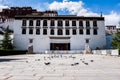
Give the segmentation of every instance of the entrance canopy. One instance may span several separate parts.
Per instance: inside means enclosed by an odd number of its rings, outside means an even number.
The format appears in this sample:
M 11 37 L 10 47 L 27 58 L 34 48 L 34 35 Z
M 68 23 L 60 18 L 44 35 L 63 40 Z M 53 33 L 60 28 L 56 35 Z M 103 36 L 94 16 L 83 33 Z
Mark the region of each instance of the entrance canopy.
M 50 43 L 70 43 L 70 37 L 50 37 Z

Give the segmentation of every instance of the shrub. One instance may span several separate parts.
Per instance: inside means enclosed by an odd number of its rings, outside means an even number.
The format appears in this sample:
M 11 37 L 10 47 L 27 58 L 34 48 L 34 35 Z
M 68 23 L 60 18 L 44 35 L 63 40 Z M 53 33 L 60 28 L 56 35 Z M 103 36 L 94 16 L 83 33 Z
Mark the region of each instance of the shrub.
M 1 50 L 0 51 L 0 56 L 13 55 L 15 55 L 26 54 L 27 50 L 8 50 L 4 49 L 6 50 L 3 49 Z

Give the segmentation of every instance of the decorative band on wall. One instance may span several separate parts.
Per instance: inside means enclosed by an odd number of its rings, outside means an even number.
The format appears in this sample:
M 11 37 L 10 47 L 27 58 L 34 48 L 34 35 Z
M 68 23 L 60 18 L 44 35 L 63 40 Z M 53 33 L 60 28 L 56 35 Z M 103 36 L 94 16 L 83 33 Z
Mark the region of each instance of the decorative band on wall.
M 70 39 L 70 37 L 48 37 L 51 39 Z

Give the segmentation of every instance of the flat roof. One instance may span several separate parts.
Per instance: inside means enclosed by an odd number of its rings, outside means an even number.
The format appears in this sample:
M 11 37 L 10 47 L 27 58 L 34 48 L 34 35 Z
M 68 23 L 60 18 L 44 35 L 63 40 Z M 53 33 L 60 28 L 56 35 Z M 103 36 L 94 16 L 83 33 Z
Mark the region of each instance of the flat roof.
M 105 27 L 117 27 L 114 25 L 108 25 Z
M 86 17 L 82 16 L 70 15 L 64 15 L 52 16 L 48 16 L 34 15 L 19 15 L 15 16 L 15 19 L 76 19 L 89 20 L 104 20 L 104 17 Z

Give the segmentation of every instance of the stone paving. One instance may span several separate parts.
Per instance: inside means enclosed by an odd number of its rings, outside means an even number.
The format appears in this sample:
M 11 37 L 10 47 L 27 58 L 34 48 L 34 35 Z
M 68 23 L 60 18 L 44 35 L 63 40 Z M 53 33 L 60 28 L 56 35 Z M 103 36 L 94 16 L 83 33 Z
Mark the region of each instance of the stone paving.
M 24 55 L 6 56 L 0 56 L 0 80 L 120 80 L 120 57 L 114 56 L 99 55 L 85 54 L 62 54 L 64 55 L 58 54 L 36 54 L 34 55 Z

